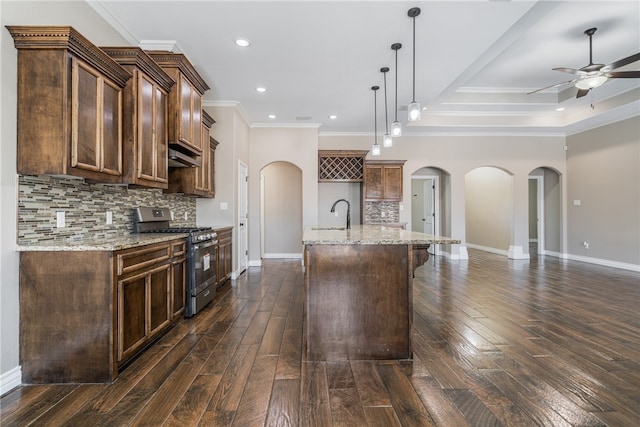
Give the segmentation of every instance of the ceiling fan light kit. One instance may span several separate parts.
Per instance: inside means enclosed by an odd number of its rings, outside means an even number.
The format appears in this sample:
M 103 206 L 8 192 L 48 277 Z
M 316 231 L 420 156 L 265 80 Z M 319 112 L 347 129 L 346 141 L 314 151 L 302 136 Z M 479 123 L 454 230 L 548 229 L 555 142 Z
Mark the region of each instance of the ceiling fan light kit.
M 536 90 L 528 93 L 529 94 L 535 93 L 569 83 L 573 83 L 578 90 L 575 98 L 580 98 L 586 95 L 589 91 L 602 85 L 610 79 L 623 78 L 640 78 L 640 71 L 631 71 L 611 72 L 614 70 L 640 60 L 640 52 L 606 65 L 593 63 L 593 42 L 592 38 L 598 28 L 594 27 L 586 30 L 583 33 L 589 37 L 589 64 L 579 69 L 567 68 L 565 67 L 553 68 L 553 70 L 576 75 L 577 77 L 573 79 Z

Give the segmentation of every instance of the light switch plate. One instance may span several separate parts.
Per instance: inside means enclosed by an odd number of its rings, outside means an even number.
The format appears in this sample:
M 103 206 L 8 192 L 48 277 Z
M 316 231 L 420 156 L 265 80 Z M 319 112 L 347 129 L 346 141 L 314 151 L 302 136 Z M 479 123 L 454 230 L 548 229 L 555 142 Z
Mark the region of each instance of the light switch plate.
M 221 202 L 220 205 L 220 210 L 227 210 L 228 208 L 228 203 L 226 202 Z

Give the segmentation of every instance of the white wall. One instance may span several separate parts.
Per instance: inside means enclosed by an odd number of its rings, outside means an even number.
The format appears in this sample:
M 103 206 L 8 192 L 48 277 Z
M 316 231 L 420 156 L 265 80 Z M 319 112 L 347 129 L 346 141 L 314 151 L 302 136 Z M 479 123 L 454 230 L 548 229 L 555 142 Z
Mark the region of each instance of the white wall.
M 19 359 L 18 254 L 15 250 L 16 236 L 17 190 L 16 161 L 16 121 L 17 51 L 14 47 L 12 38 L 6 29 L 5 25 L 57 25 L 72 26 L 96 45 L 128 45 L 125 40 L 84 2 L 66 2 L 0 1 L 0 42 L 1 46 L 0 73 L 1 86 L 0 129 L 0 146 L 2 154 L 0 161 L 0 239 L 1 268 L 0 273 L 0 394 L 20 383 Z
M 343 183 L 337 182 L 335 183 L 318 183 L 318 225 L 334 227 L 344 227 L 346 224 L 346 216 L 347 206 L 342 202 L 336 206 L 336 211 L 338 216 L 330 212 L 331 207 L 337 200 L 342 199 L 349 201 L 350 205 L 351 213 L 350 217 L 351 221 L 351 225 L 361 224 L 361 208 L 360 210 L 361 201 L 362 183 Z

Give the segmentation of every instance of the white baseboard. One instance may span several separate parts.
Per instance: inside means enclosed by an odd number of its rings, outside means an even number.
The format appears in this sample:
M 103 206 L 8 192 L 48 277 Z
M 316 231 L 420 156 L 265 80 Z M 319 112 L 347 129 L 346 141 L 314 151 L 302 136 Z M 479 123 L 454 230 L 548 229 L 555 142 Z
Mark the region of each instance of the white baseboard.
M 492 253 L 505 256 L 508 256 L 508 251 L 495 248 L 478 245 L 469 243 L 467 243 L 467 247 L 474 249 L 481 250 L 483 251 Z
M 594 264 L 611 267 L 639 272 L 640 272 L 640 265 L 636 264 L 626 263 L 603 259 L 571 254 L 566 254 L 565 260 L 566 259 Z
M 250 267 L 260 267 L 262 265 L 262 261 L 260 260 L 249 260 L 248 265 Z
M 302 253 L 265 253 L 262 258 L 269 259 L 298 259 L 302 258 Z
M 526 260 L 530 259 L 530 257 L 528 253 L 524 253 L 522 246 L 511 245 L 509 246 L 508 255 L 508 259 Z
M 22 378 L 21 370 L 21 366 L 18 366 L 0 375 L 0 395 L 4 395 L 4 394 L 21 385 L 21 376 Z

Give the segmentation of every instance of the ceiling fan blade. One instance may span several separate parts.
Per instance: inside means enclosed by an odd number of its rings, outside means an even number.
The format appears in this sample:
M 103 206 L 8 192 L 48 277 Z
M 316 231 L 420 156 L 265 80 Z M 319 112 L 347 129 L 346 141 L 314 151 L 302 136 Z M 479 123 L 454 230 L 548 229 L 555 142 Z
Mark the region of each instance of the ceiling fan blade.
M 615 72 L 607 73 L 606 75 L 610 78 L 640 78 L 640 71 L 624 71 L 622 72 Z
M 531 92 L 527 93 L 527 95 L 535 93 L 548 89 L 556 87 L 569 83 L 575 82 L 578 79 L 573 79 L 571 80 L 570 80 L 552 85 L 535 90 Z
M 591 89 L 578 89 L 578 91 L 576 97 L 576 98 L 580 98 L 588 94 L 590 90 Z
M 616 69 L 640 60 L 640 52 L 625 58 L 619 60 L 607 65 L 601 69 L 603 70 L 601 71 L 608 71 Z
M 571 68 L 561 67 L 557 68 L 553 68 L 552 70 L 568 73 L 578 75 L 586 74 L 583 71 Z

